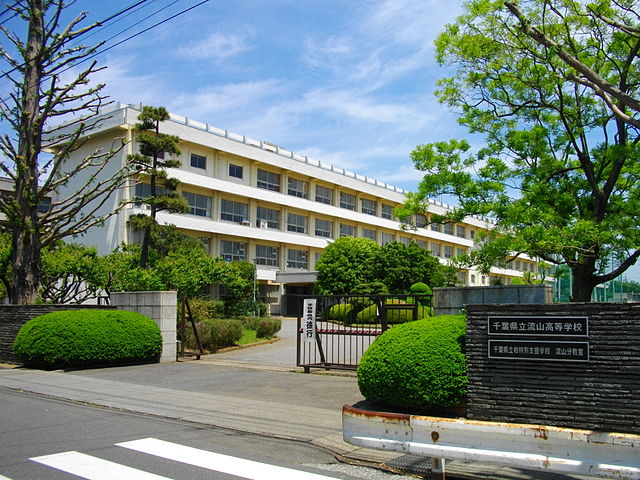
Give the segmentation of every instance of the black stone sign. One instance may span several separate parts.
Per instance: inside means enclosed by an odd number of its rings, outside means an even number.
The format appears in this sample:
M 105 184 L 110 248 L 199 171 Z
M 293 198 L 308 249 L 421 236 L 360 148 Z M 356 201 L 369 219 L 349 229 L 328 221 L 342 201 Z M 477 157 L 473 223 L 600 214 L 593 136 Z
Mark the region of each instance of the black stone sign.
M 544 340 L 530 340 L 488 340 L 489 358 L 500 359 L 532 360 L 551 361 L 574 361 L 582 362 L 589 361 L 589 342 L 585 341 L 579 342 L 548 341 Z
M 567 337 L 588 337 L 588 317 L 575 317 L 527 316 L 490 316 L 488 319 L 488 332 L 489 336 L 498 335 L 535 336 L 546 337 L 550 336 Z

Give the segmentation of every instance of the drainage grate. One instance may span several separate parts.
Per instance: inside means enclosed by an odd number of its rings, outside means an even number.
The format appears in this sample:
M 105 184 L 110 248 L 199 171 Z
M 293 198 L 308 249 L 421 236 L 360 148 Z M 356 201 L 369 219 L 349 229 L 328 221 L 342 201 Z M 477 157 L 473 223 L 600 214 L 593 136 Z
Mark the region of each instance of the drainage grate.
M 408 473 L 416 475 L 421 475 L 425 476 L 431 474 L 431 458 L 417 455 L 403 455 L 385 463 L 386 466 Z

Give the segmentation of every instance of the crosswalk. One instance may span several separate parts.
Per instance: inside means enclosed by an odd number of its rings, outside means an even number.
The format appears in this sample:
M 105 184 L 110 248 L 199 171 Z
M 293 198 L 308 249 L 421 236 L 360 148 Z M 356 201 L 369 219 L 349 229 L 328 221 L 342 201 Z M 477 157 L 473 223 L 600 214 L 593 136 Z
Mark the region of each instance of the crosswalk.
M 115 444 L 116 446 L 132 451 L 216 472 L 250 480 L 335 480 L 335 478 L 322 475 L 245 459 L 213 452 L 153 438 L 145 438 Z M 30 458 L 30 461 L 88 480 L 175 480 L 173 479 L 75 451 L 69 451 Z M 0 474 L 0 480 L 13 480 L 11 479 Z

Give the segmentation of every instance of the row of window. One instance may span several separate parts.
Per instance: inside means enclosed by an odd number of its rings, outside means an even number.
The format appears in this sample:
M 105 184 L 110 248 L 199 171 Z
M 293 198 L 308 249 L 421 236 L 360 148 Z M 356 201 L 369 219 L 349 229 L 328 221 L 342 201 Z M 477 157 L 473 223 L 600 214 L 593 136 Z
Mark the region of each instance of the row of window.
M 263 189 L 277 192 L 281 192 L 281 174 L 265 170 L 257 169 L 257 187 Z M 287 194 L 295 197 L 309 199 L 309 182 L 290 177 L 287 180 Z M 434 224 L 430 225 L 432 230 L 463 238 L 467 237 L 466 227 L 460 225 L 448 224 Z M 328 187 L 317 185 L 315 189 L 315 201 L 321 203 L 329 205 L 334 205 L 334 190 Z M 360 212 L 366 214 L 374 216 L 378 216 L 378 201 L 361 197 L 360 202 Z M 346 192 L 339 192 L 338 206 L 356 212 L 356 196 Z M 230 163 L 228 167 L 228 176 L 241 179 L 245 176 L 243 166 Z M 394 219 L 394 206 L 381 203 L 379 214 L 381 218 Z M 206 169 L 206 157 L 192 153 L 190 163 L 192 167 Z M 416 215 L 415 223 L 417 227 L 422 228 L 427 226 L 427 218 L 423 215 Z M 196 207 L 194 215 L 202 215 L 202 210 Z M 474 230 L 469 230 L 469 238 L 474 239 Z
M 244 242 L 222 240 L 220 255 L 225 261 L 247 261 L 247 244 Z M 255 252 L 254 260 L 257 265 L 279 267 L 280 248 L 259 244 L 255 246 Z M 298 269 L 309 269 L 308 251 L 287 248 L 287 268 Z

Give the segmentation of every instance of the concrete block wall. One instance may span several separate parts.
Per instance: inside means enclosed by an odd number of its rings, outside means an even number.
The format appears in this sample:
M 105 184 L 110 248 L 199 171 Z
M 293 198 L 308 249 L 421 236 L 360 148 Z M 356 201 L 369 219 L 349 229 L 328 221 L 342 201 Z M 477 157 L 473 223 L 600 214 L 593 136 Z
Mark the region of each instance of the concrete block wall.
M 20 329 L 26 322 L 38 316 L 55 311 L 81 309 L 113 309 L 116 307 L 93 305 L 0 305 L 0 361 L 4 362 L 17 363 L 18 361 L 13 354 L 13 344 Z
M 110 296 L 110 306 L 123 310 L 135 311 L 153 319 L 159 327 L 161 331 L 163 339 L 163 344 L 162 353 L 160 359 L 161 363 L 176 361 L 177 353 L 177 295 L 175 291 L 145 291 L 141 292 L 112 292 Z
M 467 307 L 468 321 L 466 343 L 469 382 L 468 391 L 468 415 L 470 419 L 547 425 L 613 432 L 640 433 L 640 304 L 582 303 L 544 305 L 471 305 Z M 589 360 L 576 362 L 560 361 L 488 358 L 488 316 L 546 316 L 551 317 L 588 316 Z
M 458 314 L 466 305 L 477 304 L 539 304 L 552 303 L 553 299 L 552 285 L 508 285 L 506 286 L 464 287 L 442 287 L 433 289 L 435 314 L 440 315 Z

